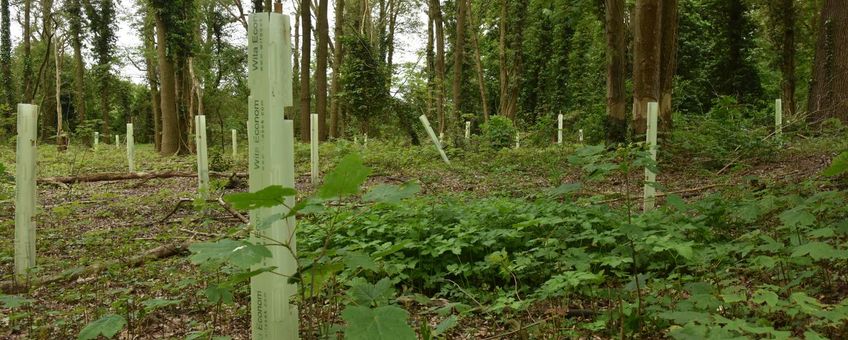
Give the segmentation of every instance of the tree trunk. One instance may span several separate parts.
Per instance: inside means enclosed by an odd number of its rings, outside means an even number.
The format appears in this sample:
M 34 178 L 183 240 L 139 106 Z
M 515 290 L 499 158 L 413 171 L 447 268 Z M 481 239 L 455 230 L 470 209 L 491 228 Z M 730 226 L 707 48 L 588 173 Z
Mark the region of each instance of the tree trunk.
M 161 147 L 160 154 L 167 156 L 174 155 L 181 152 L 182 147 L 179 122 L 176 99 L 176 77 L 173 62 L 167 54 L 167 28 L 163 20 L 159 14 L 154 14 L 156 23 L 157 53 L 161 83 L 161 108 L 162 126 Z
M 451 131 L 454 137 L 457 141 L 461 141 L 462 129 L 464 125 L 462 117 L 461 107 L 462 97 L 462 81 L 464 58 L 466 23 L 466 1 L 459 0 L 455 2 L 457 7 L 456 28 L 456 40 L 453 49 L 454 62 L 453 71 L 454 73 L 452 81 L 453 118 L 454 120 Z
M 23 75 L 24 103 L 33 103 L 33 98 L 34 94 L 32 90 L 33 85 L 32 82 L 33 73 L 31 53 L 31 18 L 30 20 L 31 12 L 31 6 L 32 0 L 24 0 L 24 12 L 23 35 L 23 47 L 24 51 L 23 66 Z
M 466 7 L 470 17 L 471 36 L 471 40 L 475 54 L 475 64 L 477 76 L 477 80 L 479 88 L 482 108 L 483 112 L 483 122 L 487 124 L 490 115 L 488 99 L 484 75 L 484 70 L 482 66 L 481 55 L 478 38 L 479 32 L 479 24 L 475 20 L 473 8 L 471 0 L 467 0 Z
M 149 86 L 151 105 L 151 116 L 154 123 L 154 147 L 157 152 L 161 151 L 161 108 L 160 110 L 161 99 L 159 91 L 158 79 L 153 56 L 155 52 L 155 35 L 154 30 L 155 20 L 152 13 L 148 11 L 145 19 L 143 28 L 144 50 L 144 54 L 146 69 L 146 74 Z
M 498 113 L 508 118 L 512 118 L 507 110 L 509 99 L 509 91 L 510 83 L 508 75 L 508 67 L 506 57 L 506 42 L 507 26 L 508 0 L 501 0 L 501 7 L 499 21 L 499 40 L 498 44 L 499 66 L 499 108 Z
M 339 93 L 341 88 L 340 81 L 340 73 L 343 60 L 343 50 L 342 41 L 344 22 L 344 9 L 345 7 L 344 0 L 335 0 L 335 41 L 333 66 L 332 87 L 333 97 L 331 103 L 331 112 L 329 132 L 331 138 L 335 138 L 340 137 L 340 126 L 341 106 Z
M 432 12 L 432 6 L 428 6 L 428 27 L 427 29 L 428 37 L 426 49 L 427 86 L 426 101 L 426 112 L 429 117 L 433 117 L 433 113 L 435 110 L 435 106 L 433 102 L 435 83 L 435 73 L 434 30 L 434 20 Z
M 395 46 L 394 48 L 395 37 L 395 33 L 397 25 L 397 18 L 399 14 L 398 1 L 400 0 L 390 0 L 389 13 L 390 13 L 388 33 L 387 42 L 387 55 L 386 64 L 388 68 L 389 72 L 389 88 L 391 88 L 391 83 L 392 77 L 394 70 L 394 65 L 393 65 Z
M 54 46 L 55 74 L 55 94 L 57 122 L 57 132 L 56 141 L 60 150 L 67 145 L 65 142 L 65 137 L 63 131 L 63 112 L 60 98 L 61 96 L 61 67 L 62 69 L 61 55 L 62 43 L 58 36 L 56 37 Z
M 300 112 L 301 140 L 305 142 L 310 142 L 310 115 L 311 111 L 310 106 L 311 102 L 310 89 L 310 73 L 311 47 L 311 13 L 309 0 L 302 0 L 300 8 L 301 12 L 302 42 L 301 48 L 300 87 Z
M 10 31 L 11 26 L 9 0 L 0 0 L 0 82 L 2 82 L 3 90 L 2 97 L 0 101 L 5 102 L 8 106 L 8 112 L 5 113 L 10 116 L 12 111 L 15 106 L 15 87 L 13 82 L 12 71 L 11 51 L 12 47 Z
M 781 0 L 781 6 L 780 10 L 781 14 L 782 41 L 781 52 L 781 72 L 782 76 L 781 89 L 781 93 L 783 112 L 784 117 L 790 117 L 794 116 L 796 108 L 795 95 L 796 87 L 795 64 L 796 47 L 795 42 L 796 12 L 794 0 Z
M 672 96 L 673 80 L 676 69 L 677 41 L 678 37 L 678 0 L 663 0 L 662 5 L 660 59 L 660 97 L 658 119 L 658 133 L 663 137 L 669 138 L 673 127 L 672 112 Z
M 443 134 L 446 126 L 444 107 L 444 99 L 445 69 L 444 32 L 442 16 L 440 4 L 440 0 L 430 0 L 430 8 L 432 17 L 434 21 L 436 44 L 436 84 L 435 88 L 436 104 L 436 110 L 439 122 L 439 134 Z
M 317 22 L 318 37 L 316 63 L 316 113 L 318 114 L 319 130 L 319 140 L 327 140 L 328 132 L 326 121 L 327 119 L 327 87 L 328 83 L 327 78 L 328 50 L 329 39 L 328 10 L 328 0 L 319 0 Z
M 837 118 L 844 122 L 848 122 L 848 7 L 843 0 L 826 0 L 821 10 L 818 26 L 818 33 L 813 70 L 813 78 L 810 88 L 808 107 L 809 115 L 808 119 L 812 122 L 817 123 L 829 118 Z
M 80 0 L 68 0 L 67 4 L 68 8 L 69 32 L 73 50 L 74 72 L 73 82 L 74 90 L 74 110 L 77 114 L 77 119 L 80 124 L 86 120 L 86 106 L 84 84 L 84 77 L 85 67 L 82 55 L 82 41 L 81 34 L 82 28 L 81 17 L 82 13 L 80 5 Z M 91 136 L 83 136 L 84 140 L 88 141 Z
M 634 90 L 632 127 L 636 135 L 644 135 L 647 128 L 647 102 L 659 102 L 660 96 L 661 30 L 661 21 L 662 15 L 661 0 L 639 0 L 636 2 L 635 17 L 633 79 Z
M 605 0 L 606 8 L 605 15 L 606 27 L 605 31 L 606 39 L 607 67 L 607 140 L 612 143 L 626 142 L 627 128 L 625 82 L 626 73 L 625 50 L 625 43 L 624 0 Z

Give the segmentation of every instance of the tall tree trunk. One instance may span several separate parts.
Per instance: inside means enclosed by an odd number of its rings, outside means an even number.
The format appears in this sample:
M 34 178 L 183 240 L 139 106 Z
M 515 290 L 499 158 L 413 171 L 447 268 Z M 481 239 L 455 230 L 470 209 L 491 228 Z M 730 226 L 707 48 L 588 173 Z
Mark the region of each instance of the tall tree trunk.
M 154 123 L 154 147 L 157 152 L 161 150 L 162 133 L 161 120 L 161 108 L 160 110 L 161 99 L 159 91 L 158 79 L 155 65 L 153 55 L 156 51 L 154 30 L 155 20 L 152 13 L 148 9 L 143 27 L 144 53 L 146 69 L 146 74 L 149 86 L 151 105 L 151 116 Z
M 344 11 L 345 5 L 344 0 L 335 0 L 335 40 L 332 82 L 332 89 L 333 97 L 331 103 L 331 112 L 329 132 L 331 138 L 335 138 L 340 137 L 340 126 L 341 106 L 339 93 L 341 88 L 340 81 L 340 73 L 343 60 L 343 50 L 342 41 L 344 22 Z
M 673 80 L 676 69 L 678 29 L 678 0 L 663 0 L 662 5 L 660 59 L 660 96 L 658 122 L 658 132 L 665 137 L 669 137 L 673 127 L 672 112 L 672 96 Z
M 318 39 L 316 50 L 317 50 L 316 71 L 315 79 L 316 83 L 316 113 L 318 114 L 319 128 L 319 140 L 327 140 L 328 133 L 327 124 L 327 87 L 328 83 L 327 78 L 328 51 L 329 43 L 328 6 L 328 0 L 319 0 L 317 21 Z
M 15 102 L 15 87 L 13 82 L 12 71 L 11 51 L 12 47 L 10 31 L 11 27 L 9 0 L 0 0 L 0 82 L 2 82 L 3 91 L 1 101 L 7 104 L 9 110 L 6 114 L 11 115 Z
M 446 124 L 444 109 L 444 100 L 445 93 L 444 89 L 445 79 L 445 53 L 444 30 L 440 2 L 440 0 L 430 0 L 430 5 L 431 15 L 434 21 L 436 44 L 436 84 L 435 88 L 436 106 L 436 110 L 439 122 L 439 134 L 443 134 L 445 130 Z
M 626 141 L 627 125 L 625 83 L 626 72 L 625 51 L 625 43 L 624 0 L 606 0 L 605 20 L 606 24 L 605 34 L 606 38 L 607 68 L 607 140 L 613 143 Z
M 789 117 L 794 116 L 796 108 L 795 95 L 796 87 L 795 64 L 796 47 L 795 42 L 796 12 L 794 0 L 781 0 L 781 6 L 780 10 L 781 14 L 782 43 L 781 50 L 781 72 L 782 76 L 781 89 L 781 96 L 784 116 Z
M 24 0 L 24 12 L 23 35 L 23 47 L 24 51 L 23 70 L 23 75 L 24 103 L 33 103 L 33 99 L 34 95 L 32 86 L 33 71 L 31 53 L 31 6 L 32 0 Z
M 634 91 L 633 116 L 632 124 L 634 132 L 638 135 L 642 135 L 646 133 L 647 111 L 647 102 L 659 102 L 660 97 L 660 81 L 662 10 L 662 0 L 637 0 L 635 12 L 633 80 Z
M 507 26 L 508 0 L 501 0 L 499 22 L 499 39 L 498 43 L 499 73 L 499 108 L 498 113 L 508 118 L 512 118 L 507 110 L 509 99 L 509 91 L 510 83 L 508 75 L 508 67 L 506 57 L 506 42 Z
M 435 83 L 435 73 L 434 30 L 434 21 L 432 13 L 432 6 L 428 6 L 428 29 L 427 27 L 428 37 L 426 51 L 427 75 L 426 111 L 428 117 L 433 117 L 433 113 L 435 110 L 435 106 L 433 102 Z
M 300 87 L 300 112 L 301 140 L 305 142 L 310 141 L 310 115 L 311 111 L 310 106 L 311 102 L 310 89 L 310 73 L 311 47 L 311 13 L 309 0 L 302 0 L 300 8 L 301 12 L 302 42 L 301 48 Z
M 74 74 L 73 80 L 74 92 L 74 110 L 77 114 L 78 122 L 83 123 L 86 119 L 86 106 L 84 84 L 84 77 L 85 67 L 82 55 L 82 21 L 81 23 L 82 10 L 80 0 L 67 0 L 69 27 L 69 33 L 73 50 Z M 84 136 L 84 140 L 88 141 L 90 136 Z
M 499 47 L 500 77 L 500 99 L 499 114 L 512 120 L 516 120 L 518 99 L 521 83 L 520 78 L 523 69 L 521 47 L 523 43 L 523 27 L 526 20 L 527 8 L 529 4 L 529 0 L 523 0 L 514 5 L 517 12 L 511 14 L 509 1 L 502 0 L 501 9 Z
M 825 0 L 824 4 L 821 9 L 813 70 L 813 78 L 810 88 L 808 104 L 809 120 L 818 123 L 828 118 L 837 118 L 844 122 L 848 122 L 848 7 L 843 0 Z
M 481 104 L 483 112 L 483 121 L 484 123 L 488 122 L 490 112 L 484 74 L 484 70 L 482 66 L 481 55 L 478 38 L 479 32 L 479 23 L 476 22 L 473 9 L 472 2 L 471 0 L 467 0 L 466 7 L 470 17 L 471 40 L 475 54 L 475 64 L 477 76 L 477 80 L 480 92 Z
M 173 61 L 170 58 L 167 52 L 167 38 L 168 34 L 166 25 L 160 15 L 154 14 L 156 23 L 157 53 L 161 83 L 161 106 L 162 126 L 161 147 L 160 154 L 167 156 L 174 155 L 181 152 L 181 135 L 176 99 L 176 78 Z
M 61 102 L 61 75 L 62 61 L 61 56 L 62 44 L 61 39 L 57 36 L 55 38 L 54 49 L 55 71 L 55 94 L 56 116 L 56 142 L 60 150 L 63 150 L 66 144 L 65 141 L 65 136 L 63 132 L 63 114 Z
M 454 121 L 451 130 L 456 141 L 461 141 L 462 127 L 464 126 L 461 109 L 462 99 L 463 70 L 465 42 L 466 20 L 466 1 L 459 0 L 455 2 L 457 7 L 456 28 L 456 40 L 453 49 L 454 62 L 453 69 L 452 90 L 453 110 L 453 117 Z

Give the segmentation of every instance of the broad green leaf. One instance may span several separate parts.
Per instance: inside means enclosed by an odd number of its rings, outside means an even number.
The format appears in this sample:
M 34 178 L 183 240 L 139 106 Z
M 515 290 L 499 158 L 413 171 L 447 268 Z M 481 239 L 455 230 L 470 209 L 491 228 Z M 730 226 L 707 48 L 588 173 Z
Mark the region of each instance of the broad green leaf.
M 786 227 L 801 227 L 811 225 L 815 222 L 815 216 L 807 211 L 806 207 L 802 206 L 798 206 L 798 207 L 785 211 L 779 215 L 780 219 Z
M 313 265 L 309 269 L 304 271 L 303 276 L 303 290 L 307 298 L 321 296 L 323 288 L 326 284 L 327 280 L 335 274 L 344 270 L 344 265 L 339 262 L 331 262 L 329 263 L 325 263 Z
M 822 310 L 823 304 L 816 299 L 807 295 L 806 293 L 802 292 L 795 292 L 790 296 L 789 300 L 803 312 L 810 315 L 814 315 Z
M 342 317 L 347 324 L 345 331 L 345 339 L 350 340 L 412 340 L 416 339 L 416 335 L 413 329 L 407 324 L 408 314 L 405 310 L 395 306 L 384 306 L 376 308 L 371 308 L 360 306 L 348 306 L 342 313 Z
M 412 241 L 407 239 L 395 243 L 386 249 L 377 251 L 371 254 L 372 258 L 377 258 L 375 259 L 383 258 L 406 248 Z
M 170 306 L 181 304 L 181 300 L 171 300 L 165 299 L 155 298 L 153 299 L 149 299 L 142 302 L 142 304 L 144 307 L 145 311 L 150 312 L 162 308 Z
M 355 304 L 362 306 L 378 306 L 387 304 L 394 295 L 394 289 L 391 280 L 388 278 L 383 278 L 375 284 L 371 284 L 367 282 L 362 282 L 355 284 L 349 289 L 348 293 Z
M 811 257 L 814 260 L 829 259 L 839 256 L 838 252 L 830 245 L 824 242 L 814 241 L 795 247 L 795 249 L 791 255 L 791 257 L 799 257 L 807 255 Z
M 411 197 L 418 193 L 420 190 L 420 185 L 416 182 L 410 181 L 401 185 L 381 184 L 376 186 L 370 190 L 363 196 L 363 200 L 370 202 L 391 203 L 397 203 L 404 199 Z
M 193 254 L 190 259 L 193 263 L 198 264 L 213 260 L 218 260 L 225 261 L 241 268 L 248 268 L 253 265 L 260 263 L 264 258 L 271 257 L 272 255 L 269 249 L 262 245 L 257 245 L 249 242 L 227 239 L 223 239 L 213 243 L 197 243 L 190 246 L 189 249 Z
M 23 306 L 31 304 L 34 300 L 25 298 L 15 295 L 4 295 L 0 294 L 0 302 L 5 308 L 14 309 Z
M 218 303 L 229 304 L 233 303 L 233 294 L 230 288 L 224 286 L 218 285 L 212 285 L 208 287 L 204 292 L 207 298 L 211 303 L 216 304 Z
M 578 182 L 573 183 L 565 183 L 555 188 L 547 190 L 547 195 L 551 197 L 559 197 L 565 195 L 570 194 L 579 190 L 582 188 L 582 183 Z
M 370 173 L 370 169 L 364 166 L 361 157 L 357 154 L 351 154 L 344 157 L 339 163 L 334 170 L 325 176 L 323 185 L 319 189 L 317 195 L 319 198 L 328 199 L 357 194 Z
M 376 262 L 368 255 L 364 254 L 360 252 L 355 252 L 341 251 L 338 253 L 344 257 L 344 261 L 346 266 L 350 269 L 356 269 L 360 268 L 365 269 L 376 272 L 379 268 Z
M 769 290 L 763 289 L 757 289 L 754 293 L 752 297 L 752 302 L 759 304 L 765 303 L 769 306 L 774 307 L 778 305 L 779 299 L 778 295 L 774 292 Z
M 667 311 L 657 314 L 664 319 L 671 320 L 677 324 L 681 324 L 682 325 L 692 321 L 699 320 L 701 321 L 709 319 L 709 314 L 700 312 L 688 311 Z
M 438 336 L 444 334 L 444 333 L 457 325 L 457 318 L 455 315 L 451 315 L 451 316 L 442 321 L 434 328 L 433 333 L 434 336 Z
M 236 209 L 243 209 L 250 210 L 278 206 L 285 203 L 285 197 L 296 196 L 296 190 L 291 188 L 285 188 L 281 186 L 270 186 L 253 193 L 237 193 L 224 196 L 224 200 L 232 205 Z
M 809 340 L 825 340 L 829 339 L 812 330 L 808 330 L 804 332 L 804 339 Z
M 822 175 L 829 177 L 837 176 L 844 173 L 848 170 L 848 151 L 846 151 L 834 158 L 831 164 L 828 168 L 823 171 Z
M 120 315 L 111 314 L 102 317 L 87 325 L 81 330 L 77 338 L 79 340 L 85 340 L 96 339 L 101 335 L 110 339 L 122 330 L 126 324 L 126 320 Z

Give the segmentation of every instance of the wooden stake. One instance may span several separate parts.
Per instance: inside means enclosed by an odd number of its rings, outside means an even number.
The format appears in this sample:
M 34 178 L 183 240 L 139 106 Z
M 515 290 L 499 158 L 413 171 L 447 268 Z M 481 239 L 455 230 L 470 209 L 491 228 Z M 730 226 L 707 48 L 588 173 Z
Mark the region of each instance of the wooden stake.
M 311 152 L 311 181 L 314 185 L 318 183 L 319 171 L 319 151 L 318 138 L 319 140 L 318 131 L 318 114 L 310 114 L 310 122 L 311 132 L 310 136 L 311 146 L 310 150 Z
M 237 158 L 237 130 L 233 129 L 231 131 L 232 151 L 232 158 L 235 159 Z
M 652 159 L 656 162 L 657 156 L 657 128 L 658 106 L 658 102 L 649 102 L 647 107 L 648 115 L 646 141 Z M 656 190 L 655 186 L 656 182 L 656 174 L 647 168 L 645 170 L 645 175 L 643 211 L 648 211 L 654 209 L 656 198 Z
M 427 119 L 426 115 L 422 115 L 418 117 L 420 121 L 421 121 L 434 144 L 441 157 L 446 164 L 450 165 L 450 161 L 444 152 L 440 141 L 437 137 L 430 124 L 428 119 Z
M 15 267 L 16 281 L 20 284 L 26 281 L 28 272 L 36 263 L 36 233 L 34 216 L 36 209 L 36 162 L 37 158 L 36 135 L 37 127 L 38 105 L 19 104 L 17 108 L 18 112 L 17 121 L 16 173 L 15 178 L 16 183 L 15 190 Z
M 128 164 L 129 172 L 135 172 L 134 159 L 134 144 L 133 127 L 133 123 L 128 123 L 127 126 L 126 145 Z
M 249 15 L 248 36 L 248 83 L 251 93 L 248 104 L 249 175 L 249 188 L 251 192 L 256 192 L 274 184 L 294 188 L 294 146 L 293 123 L 283 118 L 283 108 L 292 105 L 291 68 L 291 31 L 288 16 L 276 13 L 256 13 Z M 264 273 L 251 278 L 251 339 L 298 339 L 298 313 L 296 305 L 290 303 L 291 299 L 297 292 L 297 287 L 285 278 L 295 275 L 297 268 L 296 259 L 295 219 L 291 218 L 275 221 L 267 228 L 255 231 L 251 239 L 254 243 L 267 244 L 272 240 L 287 246 L 269 246 L 272 255 L 252 269 L 275 267 L 275 273 Z M 276 214 L 286 215 L 288 209 L 283 206 L 250 211 L 250 221 L 254 227 Z M 294 206 L 293 197 L 286 197 L 288 206 Z
M 560 112 L 560 114 L 558 114 L 558 127 L 557 144 L 561 145 L 563 142 L 563 116 Z
M 208 151 L 207 147 L 206 124 L 205 115 L 197 115 L 195 118 L 195 139 L 197 163 L 198 187 L 199 196 L 205 199 L 208 195 L 210 189 L 209 182 Z

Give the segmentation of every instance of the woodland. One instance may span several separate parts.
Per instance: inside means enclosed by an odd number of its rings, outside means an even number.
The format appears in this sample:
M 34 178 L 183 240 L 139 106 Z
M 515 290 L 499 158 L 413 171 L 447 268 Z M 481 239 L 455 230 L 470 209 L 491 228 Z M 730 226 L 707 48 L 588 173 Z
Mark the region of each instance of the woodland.
M 0 339 L 32 339 L 845 339 L 848 333 L 848 2 L 839 0 L 0 0 Z M 285 15 L 284 45 L 292 53 L 270 61 L 283 66 L 281 92 L 292 104 L 269 108 L 290 132 L 258 134 L 252 104 L 259 94 L 254 71 L 257 21 Z M 280 156 L 289 185 L 267 184 L 257 176 L 257 150 Z M 286 288 L 269 297 L 258 292 L 257 283 L 271 280 Z M 283 223 L 289 233 L 287 241 L 267 236 Z M 268 318 L 283 328 L 262 329 Z

